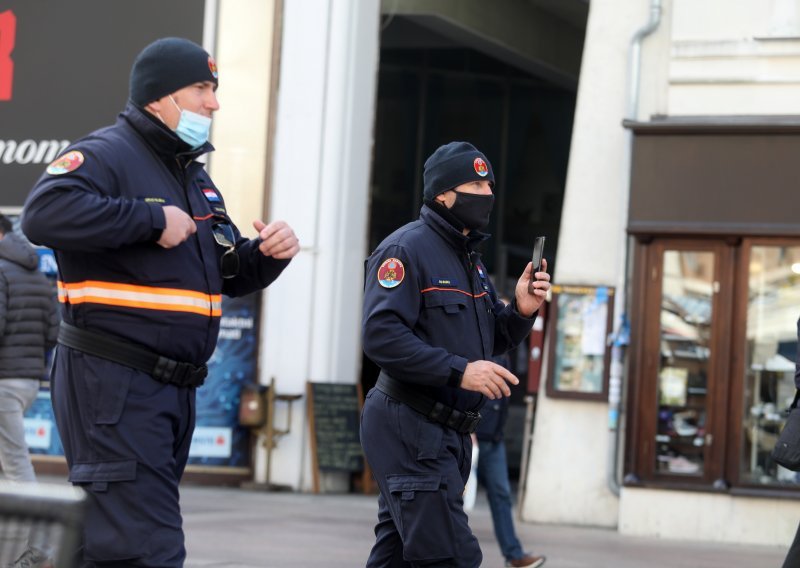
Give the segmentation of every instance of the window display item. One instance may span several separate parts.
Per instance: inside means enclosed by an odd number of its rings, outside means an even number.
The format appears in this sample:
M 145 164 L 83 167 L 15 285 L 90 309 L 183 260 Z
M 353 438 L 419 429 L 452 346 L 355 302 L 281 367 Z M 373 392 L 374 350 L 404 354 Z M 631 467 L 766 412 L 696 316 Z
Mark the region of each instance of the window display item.
M 685 406 L 687 401 L 687 394 L 688 372 L 687 368 L 671 367 L 664 367 L 661 371 L 659 377 L 659 401 L 661 405 L 678 406 Z

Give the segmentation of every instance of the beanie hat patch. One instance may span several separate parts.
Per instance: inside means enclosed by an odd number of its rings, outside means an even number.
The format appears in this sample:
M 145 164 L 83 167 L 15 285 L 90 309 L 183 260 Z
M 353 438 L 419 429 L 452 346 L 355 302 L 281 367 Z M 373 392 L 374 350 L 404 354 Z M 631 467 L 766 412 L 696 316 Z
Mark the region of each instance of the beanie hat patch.
M 482 177 L 485 177 L 488 173 L 488 167 L 482 158 L 476 157 L 473 163 L 474 168 L 476 173 Z
M 452 189 L 467 182 L 487 180 L 493 185 L 495 181 L 491 165 L 486 156 L 471 144 L 466 142 L 451 142 L 438 148 L 425 162 L 423 174 L 423 201 L 432 201 L 436 195 Z
M 218 72 L 215 60 L 199 45 L 187 39 L 170 37 L 157 40 L 144 48 L 134 61 L 130 76 L 130 100 L 135 104 L 143 106 L 195 83 L 208 81 L 218 85 Z

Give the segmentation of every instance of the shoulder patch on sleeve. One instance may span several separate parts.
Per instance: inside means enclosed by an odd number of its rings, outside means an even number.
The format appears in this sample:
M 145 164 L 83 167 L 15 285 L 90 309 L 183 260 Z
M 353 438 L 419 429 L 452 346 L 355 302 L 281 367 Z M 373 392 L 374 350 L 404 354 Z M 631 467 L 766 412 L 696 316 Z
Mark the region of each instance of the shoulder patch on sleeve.
M 46 172 L 51 175 L 59 175 L 71 172 L 77 169 L 83 164 L 85 159 L 83 154 L 79 151 L 71 151 L 57 158 L 47 167 Z
M 385 288 L 393 288 L 401 284 L 405 275 L 405 270 L 401 260 L 394 258 L 388 258 L 382 262 L 377 272 L 377 278 L 380 285 Z

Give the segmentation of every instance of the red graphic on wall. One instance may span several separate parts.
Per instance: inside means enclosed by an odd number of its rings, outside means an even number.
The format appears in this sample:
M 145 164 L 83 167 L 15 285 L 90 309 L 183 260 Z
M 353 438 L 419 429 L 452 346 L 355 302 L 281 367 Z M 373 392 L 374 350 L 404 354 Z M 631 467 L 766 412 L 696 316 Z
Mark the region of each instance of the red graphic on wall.
M 15 44 L 16 18 L 11 9 L 0 13 L 0 101 L 10 101 L 12 97 L 13 73 L 14 67 L 11 55 Z

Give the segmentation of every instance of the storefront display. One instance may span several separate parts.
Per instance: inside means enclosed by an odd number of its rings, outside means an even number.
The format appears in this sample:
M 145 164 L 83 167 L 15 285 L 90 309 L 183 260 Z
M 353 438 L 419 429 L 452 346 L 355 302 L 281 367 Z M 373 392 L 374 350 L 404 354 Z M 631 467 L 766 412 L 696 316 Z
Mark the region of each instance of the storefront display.
M 786 421 L 786 411 L 795 396 L 795 358 L 797 351 L 797 319 L 800 314 L 800 246 L 772 246 L 758 245 L 751 248 L 749 266 L 746 341 L 745 386 L 743 406 L 743 422 L 741 460 L 741 480 L 756 484 L 765 485 L 799 484 L 798 474 L 775 464 L 770 455 L 779 434 Z

